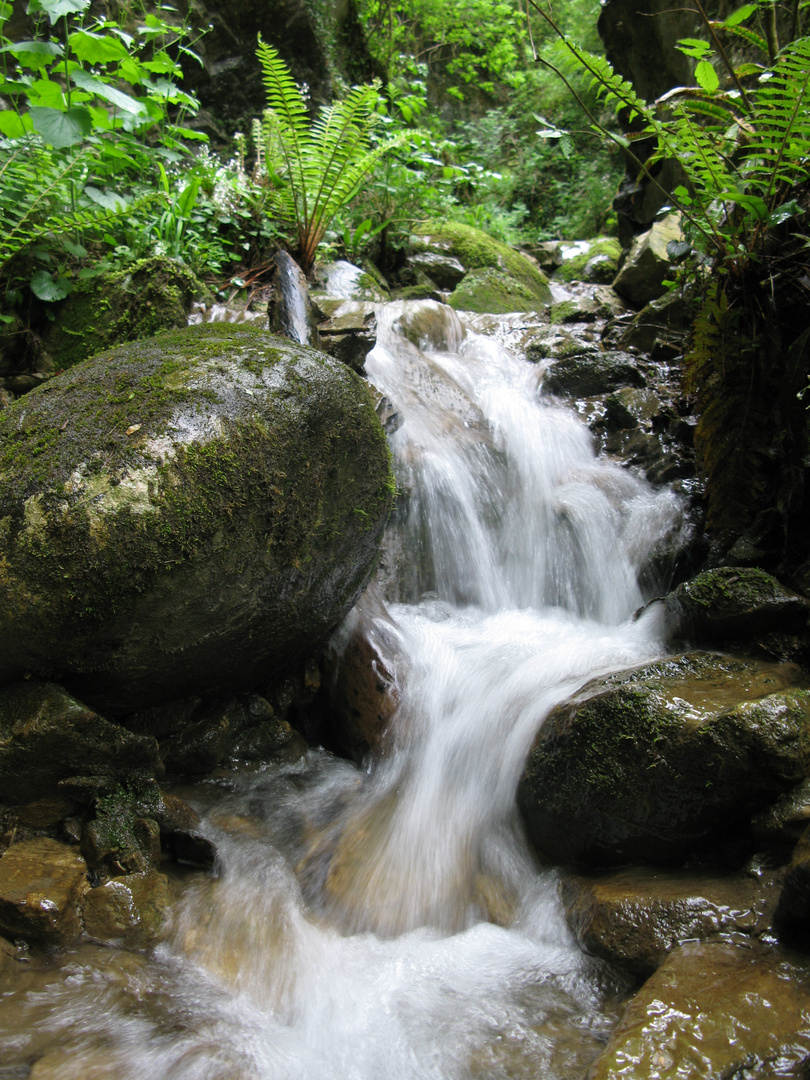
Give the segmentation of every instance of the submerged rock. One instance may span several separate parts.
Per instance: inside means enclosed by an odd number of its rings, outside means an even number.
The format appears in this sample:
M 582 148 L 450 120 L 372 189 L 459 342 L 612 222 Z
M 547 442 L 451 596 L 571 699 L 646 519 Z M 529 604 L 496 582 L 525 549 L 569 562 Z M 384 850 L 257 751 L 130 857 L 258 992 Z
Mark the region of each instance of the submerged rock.
M 105 353 L 55 379 L 0 414 L 0 681 L 31 674 L 58 680 L 95 706 L 119 714 L 190 693 L 206 694 L 225 687 L 244 688 L 279 671 L 325 638 L 354 602 L 372 575 L 394 490 L 386 440 L 363 382 L 342 364 L 252 327 L 219 323 L 193 327 Z
M 810 692 L 790 687 L 801 675 L 797 664 L 763 664 L 704 653 L 691 653 L 592 681 L 576 697 L 553 710 L 537 736 L 519 786 L 518 801 L 531 838 L 538 850 L 559 862 L 601 866 L 642 859 L 657 863 L 673 862 L 711 842 L 721 842 L 731 830 L 745 828 L 753 814 L 774 801 L 807 775 L 810 764 Z
M 695 943 L 677 947 L 632 999 L 600 1058 L 588 1072 L 588 1080 L 616 1080 L 617 1076 L 649 1080 L 727 1080 L 746 1077 L 802 1076 L 810 1053 L 810 966 L 784 953 L 750 942 L 742 943 Z
M 43 944 L 68 944 L 80 934 L 79 907 L 87 885 L 87 865 L 77 849 L 45 837 L 14 843 L 0 859 L 0 931 L 12 938 L 21 938 Z

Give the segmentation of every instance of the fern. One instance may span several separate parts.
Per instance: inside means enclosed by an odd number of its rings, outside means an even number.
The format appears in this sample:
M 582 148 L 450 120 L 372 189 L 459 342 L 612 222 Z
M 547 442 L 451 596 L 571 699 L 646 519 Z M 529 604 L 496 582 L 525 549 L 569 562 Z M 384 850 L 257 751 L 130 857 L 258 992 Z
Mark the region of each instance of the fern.
M 119 209 L 94 204 L 79 208 L 73 206 L 75 192 L 81 188 L 88 174 L 89 149 L 68 158 L 57 155 L 32 136 L 7 146 L 0 154 L 0 271 L 18 254 L 30 245 L 47 237 L 59 237 L 70 233 L 96 230 L 124 212 L 128 212 L 153 200 L 154 195 L 146 196 L 130 206 L 122 203 Z
M 268 105 L 263 123 L 264 141 L 269 163 L 269 147 L 275 144 L 280 148 L 285 183 L 275 194 L 276 209 L 282 218 L 294 224 L 297 236 L 297 253 L 302 270 L 308 273 L 314 262 L 317 248 L 334 216 L 357 192 L 363 179 L 381 157 L 406 141 L 407 133 L 388 139 L 372 148 L 370 136 L 379 119 L 375 111 L 379 95 L 379 82 L 353 88 L 346 98 L 320 110 L 318 117 L 310 125 L 305 98 L 276 51 L 259 39 L 257 54 L 261 64 Z

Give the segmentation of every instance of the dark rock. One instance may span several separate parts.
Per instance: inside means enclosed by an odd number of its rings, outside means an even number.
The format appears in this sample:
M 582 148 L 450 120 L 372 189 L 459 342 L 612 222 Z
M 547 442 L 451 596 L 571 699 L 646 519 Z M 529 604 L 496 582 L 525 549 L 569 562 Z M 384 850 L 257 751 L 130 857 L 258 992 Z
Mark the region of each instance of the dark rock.
M 539 851 L 559 862 L 601 867 L 644 858 L 652 863 L 671 863 L 710 844 L 720 843 L 734 830 L 736 842 L 743 842 L 749 818 L 777 799 L 807 775 L 810 764 L 810 692 L 791 688 L 800 678 L 799 666 L 742 661 L 707 653 L 691 653 L 592 681 L 576 697 L 553 710 L 538 733 L 519 786 L 518 802 L 531 839 Z
M 810 1054 L 810 965 L 786 953 L 747 940 L 742 942 L 689 943 L 675 948 L 632 999 L 604 1051 L 587 1074 L 589 1080 L 615 1080 L 618 1076 L 659 1080 L 692 1077 L 708 1080 L 801 1076 Z
M 598 876 L 563 875 L 561 893 L 568 922 L 585 952 L 622 965 L 635 975 L 646 977 L 658 967 L 673 947 L 686 941 L 706 939 L 729 933 L 760 935 L 771 926 L 779 886 L 772 875 L 765 880 L 742 874 L 722 876 L 698 871 L 657 871 L 635 868 Z
M 456 257 L 440 251 L 424 251 L 411 254 L 408 261 L 414 268 L 423 272 L 427 278 L 442 290 L 451 291 L 459 284 L 467 272 L 467 268 Z
M 366 358 L 376 344 L 377 326 L 375 312 L 353 311 L 332 318 L 319 326 L 321 349 L 362 375 Z
M 670 276 L 672 261 L 667 249 L 669 242 L 683 240 L 679 214 L 670 214 L 664 219 L 654 222 L 649 230 L 634 239 L 622 265 L 612 285 L 616 292 L 634 306 L 641 307 L 662 296 L 668 291 L 664 281 Z
M 696 306 L 679 291 L 673 290 L 643 307 L 618 337 L 617 346 L 622 349 L 632 349 L 648 355 L 665 346 L 670 347 L 674 353 L 683 353 L 686 337 L 693 325 L 696 313 Z
M 788 866 L 775 917 L 776 924 L 792 935 L 798 935 L 805 943 L 810 937 L 810 826 L 808 826 L 797 843 Z
M 76 848 L 43 837 L 13 844 L 0 859 L 0 931 L 12 938 L 19 938 L 43 944 L 69 944 L 81 933 L 78 909 L 87 886 L 86 878 L 87 866 Z
M 215 865 L 217 850 L 213 842 L 201 834 L 195 831 L 186 831 L 177 829 L 167 838 L 166 849 L 177 864 L 204 869 L 212 869 Z
M 298 344 L 320 349 L 320 340 L 316 317 L 311 304 L 305 275 L 288 253 L 281 251 L 274 256 L 275 269 L 273 277 L 274 297 L 268 306 L 269 324 L 271 330 L 288 338 Z
M 770 575 L 756 568 L 725 566 L 703 572 L 678 586 L 665 600 L 671 637 L 699 643 L 727 644 L 743 639 L 750 641 L 775 630 L 784 633 L 806 629 L 810 612 L 810 602 L 787 588 Z
M 224 688 L 243 689 L 279 673 L 326 638 L 372 575 L 394 490 L 385 437 L 364 384 L 342 364 L 250 326 L 218 323 L 192 327 L 112 351 L 69 371 L 0 414 L 0 680 L 9 681 L 28 673 L 60 680 L 93 705 L 124 714 L 191 693 L 203 696 Z
M 114 777 L 118 779 L 155 775 L 162 770 L 156 740 L 150 736 L 134 734 L 119 725 L 108 721 L 78 701 L 57 684 L 32 681 L 25 681 L 0 689 L 0 802 L 20 803 L 55 796 L 57 783 L 81 771 L 93 778 L 92 783 L 108 783 Z
M 609 393 L 623 387 L 644 387 L 645 380 L 635 358 L 631 354 L 614 351 L 601 352 L 596 351 L 559 360 L 550 367 L 543 379 L 543 391 L 567 398 L 581 398 Z

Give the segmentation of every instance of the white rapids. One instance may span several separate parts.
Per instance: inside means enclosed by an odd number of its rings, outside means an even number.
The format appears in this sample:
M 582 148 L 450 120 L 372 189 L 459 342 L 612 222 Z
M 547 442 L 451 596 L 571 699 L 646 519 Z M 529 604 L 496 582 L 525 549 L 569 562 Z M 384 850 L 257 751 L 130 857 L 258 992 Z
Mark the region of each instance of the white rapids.
M 55 957 L 51 967 L 0 1000 L 0 1078 L 83 1080 L 569 1080 L 583 1076 L 614 1021 L 618 982 L 605 968 L 580 954 L 564 923 L 554 870 L 540 870 L 528 851 L 515 810 L 515 791 L 528 750 L 548 711 L 593 676 L 639 663 L 662 652 L 654 610 L 632 619 L 645 600 L 638 582 L 664 539 L 679 528 L 679 501 L 593 453 L 588 432 L 575 415 L 541 396 L 538 370 L 492 339 L 475 334 L 446 306 L 423 302 L 380 307 L 378 344 L 366 363 L 371 381 L 394 403 L 403 422 L 390 439 L 402 498 L 387 541 L 381 584 L 390 615 L 381 631 L 401 697 L 387 754 L 362 769 L 317 750 L 302 763 L 226 775 L 192 792 L 221 854 L 221 874 L 183 886 L 168 943 L 148 957 L 82 944 Z

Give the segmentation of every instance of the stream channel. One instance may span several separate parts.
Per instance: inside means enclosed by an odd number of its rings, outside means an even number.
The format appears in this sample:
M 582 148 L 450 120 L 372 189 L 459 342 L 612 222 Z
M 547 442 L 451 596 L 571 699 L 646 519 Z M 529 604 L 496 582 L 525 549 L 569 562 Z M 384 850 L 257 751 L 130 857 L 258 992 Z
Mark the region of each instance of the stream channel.
M 582 1077 L 615 1023 L 626 986 L 609 968 L 581 954 L 564 921 L 554 869 L 540 869 L 525 844 L 515 806 L 515 789 L 534 736 L 548 711 L 593 676 L 638 664 L 663 651 L 654 609 L 633 620 L 644 599 L 638 579 L 663 537 L 678 527 L 679 502 L 593 452 L 589 433 L 577 416 L 542 395 L 542 369 L 439 303 L 392 303 L 378 309 L 379 341 L 365 364 L 371 381 L 396 405 L 402 423 L 390 439 L 402 495 L 377 586 L 386 604 L 369 605 L 368 627 L 395 674 L 400 700 L 385 755 L 361 768 L 318 749 L 297 763 L 221 773 L 179 792 L 198 809 L 221 857 L 217 875 L 177 875 L 171 932 L 149 955 L 83 942 L 34 963 L 0 1003 L 0 1076 L 52 1080 L 426 1080 L 518 1078 L 565 1080 Z

